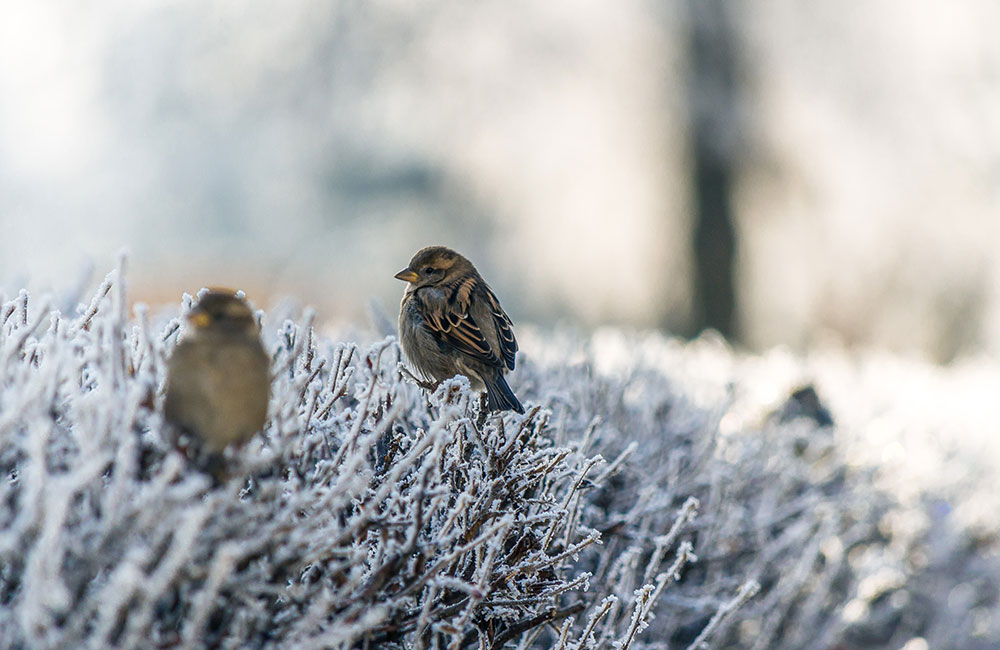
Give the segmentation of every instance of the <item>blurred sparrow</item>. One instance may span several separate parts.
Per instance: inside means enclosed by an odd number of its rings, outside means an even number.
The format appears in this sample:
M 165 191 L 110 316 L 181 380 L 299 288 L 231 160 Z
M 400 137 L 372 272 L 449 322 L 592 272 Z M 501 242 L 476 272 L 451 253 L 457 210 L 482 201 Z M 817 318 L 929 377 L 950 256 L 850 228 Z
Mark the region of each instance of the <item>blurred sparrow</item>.
M 169 359 L 165 405 L 165 419 L 194 442 L 216 465 L 221 458 L 221 452 L 229 445 L 241 445 L 264 427 L 270 391 L 269 360 L 260 340 L 258 327 L 247 304 L 231 292 L 224 290 L 212 290 L 204 295 L 187 315 L 189 328 Z
M 419 250 L 405 269 L 394 276 L 408 283 L 402 298 L 399 319 L 399 334 L 403 351 L 410 362 L 423 377 L 437 383 L 459 374 L 466 376 L 474 390 L 486 390 L 488 407 L 492 410 L 513 410 L 521 414 L 525 411 L 505 379 L 504 372 L 514 369 L 517 346 L 510 319 L 500 306 L 498 299 L 470 261 L 455 251 L 440 245 Z

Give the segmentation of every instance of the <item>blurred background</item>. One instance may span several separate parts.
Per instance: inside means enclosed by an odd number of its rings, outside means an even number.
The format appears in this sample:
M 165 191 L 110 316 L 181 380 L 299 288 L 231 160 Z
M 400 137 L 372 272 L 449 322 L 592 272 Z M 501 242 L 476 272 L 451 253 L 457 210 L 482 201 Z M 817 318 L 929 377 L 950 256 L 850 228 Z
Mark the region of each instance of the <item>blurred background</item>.
M 874 0 L 865 2 L 766 0 L 622 0 L 441 2 L 112 0 L 98 4 L 37 0 L 0 9 L 0 290 L 73 288 L 91 268 L 88 288 L 113 267 L 117 250 L 128 249 L 130 291 L 134 300 L 168 304 L 206 284 L 242 287 L 260 305 L 288 293 L 316 306 L 323 318 L 361 320 L 371 297 L 393 314 L 403 286 L 391 277 L 420 246 L 448 243 L 473 258 L 517 322 L 607 324 L 663 329 L 686 337 L 710 326 L 753 350 L 784 343 L 799 349 L 830 339 L 945 360 L 981 352 L 1000 353 L 1000 39 L 1000 4 L 989 1 Z

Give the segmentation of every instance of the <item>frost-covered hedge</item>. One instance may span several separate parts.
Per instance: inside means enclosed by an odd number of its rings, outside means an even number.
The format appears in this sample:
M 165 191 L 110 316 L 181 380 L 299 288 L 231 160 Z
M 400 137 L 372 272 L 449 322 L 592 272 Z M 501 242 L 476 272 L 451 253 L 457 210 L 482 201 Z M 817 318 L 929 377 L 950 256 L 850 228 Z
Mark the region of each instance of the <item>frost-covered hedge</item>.
M 875 647 L 866 618 L 841 615 L 880 566 L 850 562 L 851 553 L 874 553 L 892 543 L 917 544 L 917 537 L 890 540 L 880 525 L 897 504 L 871 485 L 869 470 L 844 463 L 832 429 L 789 411 L 753 422 L 738 418 L 727 395 L 704 397 L 691 382 L 681 389 L 667 359 L 681 347 L 661 337 L 580 336 L 522 331 L 522 356 L 511 383 L 528 408 L 527 414 L 484 415 L 464 380 L 447 381 L 430 397 L 401 377 L 399 348 L 391 337 L 362 344 L 319 335 L 311 312 L 262 314 L 264 340 L 273 357 L 274 386 L 268 426 L 232 460 L 244 467 L 241 476 L 217 488 L 164 442 L 161 408 L 165 361 L 177 340 L 184 305 L 157 316 L 138 306 L 130 317 L 120 269 L 109 275 L 92 300 L 63 315 L 23 292 L 0 307 L 0 648 L 466 648 L 786 648 Z M 888 634 L 905 642 L 918 626 L 897 621 Z M 873 617 L 876 599 L 900 588 L 870 588 Z M 701 366 L 711 368 L 719 355 L 706 355 Z

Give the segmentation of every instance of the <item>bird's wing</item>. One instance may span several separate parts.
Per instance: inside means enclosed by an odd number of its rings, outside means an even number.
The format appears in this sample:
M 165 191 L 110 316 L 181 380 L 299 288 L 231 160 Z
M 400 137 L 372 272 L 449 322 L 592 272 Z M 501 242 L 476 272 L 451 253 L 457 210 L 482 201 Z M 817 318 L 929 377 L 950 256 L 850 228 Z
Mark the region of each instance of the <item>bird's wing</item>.
M 513 331 L 511 321 L 500 305 L 496 295 L 486 286 L 485 293 L 497 333 L 497 337 L 505 364 L 512 371 L 515 366 L 515 357 L 518 347 Z
M 419 300 L 418 305 L 428 329 L 439 340 L 476 359 L 495 367 L 503 365 L 500 358 L 474 317 L 472 306 L 476 287 L 482 281 L 469 276 L 444 292 L 447 300 Z M 513 338 L 508 319 L 505 332 L 497 323 L 498 332 L 505 363 L 507 360 L 507 350 Z M 490 312 L 496 322 L 496 311 L 502 312 L 497 303 L 495 310 L 492 306 L 497 301 L 487 289 L 489 296 Z

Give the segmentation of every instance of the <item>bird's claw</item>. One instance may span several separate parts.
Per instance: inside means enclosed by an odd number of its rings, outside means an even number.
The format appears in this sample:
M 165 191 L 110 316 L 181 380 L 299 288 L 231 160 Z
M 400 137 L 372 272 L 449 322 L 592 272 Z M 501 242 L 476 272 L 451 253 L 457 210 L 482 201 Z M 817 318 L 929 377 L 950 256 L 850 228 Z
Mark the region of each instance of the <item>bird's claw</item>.
M 440 382 L 435 382 L 422 380 L 417 377 L 404 365 L 400 364 L 399 369 L 402 376 L 418 386 L 432 393 L 440 384 Z

